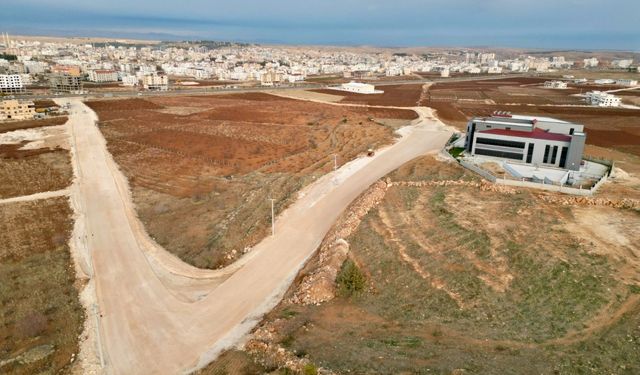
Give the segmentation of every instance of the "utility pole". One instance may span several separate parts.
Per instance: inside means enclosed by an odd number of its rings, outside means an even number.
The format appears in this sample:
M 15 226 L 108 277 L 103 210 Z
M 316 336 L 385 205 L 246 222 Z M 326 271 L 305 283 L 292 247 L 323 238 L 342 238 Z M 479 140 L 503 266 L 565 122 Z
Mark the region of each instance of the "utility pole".
M 271 198 L 269 200 L 271 201 L 271 205 L 272 229 L 272 236 L 276 235 L 275 234 L 275 222 L 274 207 L 274 203 L 275 199 Z

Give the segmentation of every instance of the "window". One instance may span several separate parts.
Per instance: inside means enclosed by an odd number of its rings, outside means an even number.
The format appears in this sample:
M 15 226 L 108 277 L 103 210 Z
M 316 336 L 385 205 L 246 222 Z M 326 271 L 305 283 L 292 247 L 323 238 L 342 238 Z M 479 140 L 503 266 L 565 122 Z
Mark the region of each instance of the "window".
M 553 146 L 553 149 L 551 159 L 551 164 L 555 164 L 556 162 L 557 152 L 558 150 L 558 146 Z
M 572 135 L 574 134 L 574 128 L 570 128 L 569 134 Z
M 547 163 L 548 162 L 550 147 L 550 145 L 546 145 L 543 159 L 543 163 Z
M 483 149 L 476 148 L 475 153 L 475 154 L 480 155 L 492 156 L 496 157 L 507 158 L 517 160 L 522 160 L 523 154 L 508 152 L 491 150 Z
M 517 148 L 524 149 L 526 143 L 522 142 L 510 141 L 497 139 L 483 138 L 479 137 L 475 140 L 478 144 L 482 144 L 500 146 Z
M 563 147 L 561 152 L 559 166 L 560 168 L 564 168 L 566 164 L 566 160 L 568 151 L 568 147 Z
M 534 143 L 529 143 L 527 151 L 527 156 L 526 161 L 527 163 L 531 163 L 532 161 L 532 157 L 534 150 Z

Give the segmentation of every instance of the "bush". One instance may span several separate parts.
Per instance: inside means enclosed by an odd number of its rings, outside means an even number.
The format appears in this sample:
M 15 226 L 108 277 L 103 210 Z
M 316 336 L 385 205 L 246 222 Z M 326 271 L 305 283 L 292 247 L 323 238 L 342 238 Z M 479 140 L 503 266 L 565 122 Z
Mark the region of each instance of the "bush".
M 336 282 L 338 293 L 339 295 L 348 297 L 354 295 L 356 295 L 363 291 L 365 287 L 366 280 L 364 275 L 353 260 L 347 259 L 343 264 L 336 278 Z
M 303 368 L 303 374 L 306 375 L 317 375 L 318 373 L 316 366 L 310 363 L 308 364 L 306 364 Z

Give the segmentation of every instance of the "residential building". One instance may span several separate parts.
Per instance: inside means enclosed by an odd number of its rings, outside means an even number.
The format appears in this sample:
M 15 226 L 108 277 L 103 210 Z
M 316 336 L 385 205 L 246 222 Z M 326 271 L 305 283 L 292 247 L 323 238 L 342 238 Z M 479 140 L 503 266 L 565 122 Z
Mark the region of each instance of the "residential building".
M 566 89 L 567 87 L 567 83 L 563 81 L 548 81 L 544 82 L 544 88 L 561 89 Z
M 59 73 L 66 74 L 74 76 L 78 76 L 81 74 L 80 67 L 75 65 L 55 65 L 51 67 L 51 73 Z
M 20 74 L 4 74 L 0 76 L 0 93 L 20 93 L 25 92 L 24 83 Z
M 139 82 L 138 78 L 134 75 L 123 75 L 122 78 L 122 83 L 124 86 L 128 86 L 132 87 L 133 86 L 137 86 Z
M 89 81 L 98 83 L 111 82 L 118 82 L 118 75 L 116 71 L 112 70 L 102 70 L 93 70 L 89 71 L 88 77 Z
M 617 81 L 616 79 L 616 84 L 626 86 L 634 86 L 638 85 L 638 81 L 637 80 L 629 79 L 618 79 Z
M 83 90 L 82 77 L 79 75 L 73 75 L 62 73 L 56 73 L 54 74 L 50 74 L 48 78 L 50 83 L 50 88 L 52 92 L 58 94 L 62 93 L 75 94 L 82 94 Z
M 144 76 L 142 80 L 144 88 L 148 90 L 155 91 L 168 91 L 168 76 L 163 74 L 159 74 L 153 73 L 155 74 L 149 74 Z
M 605 92 L 597 91 L 586 92 L 586 99 L 588 103 L 595 106 L 604 107 L 616 107 L 620 106 L 621 98 Z
M 617 59 L 619 60 L 614 60 L 611 62 L 611 66 L 614 68 L 624 69 L 628 69 L 632 64 L 633 63 L 633 59 Z
M 553 167 L 571 170 L 579 170 L 586 138 L 582 125 L 547 117 L 512 115 L 508 113 L 495 113 L 490 117 L 477 117 L 470 120 L 467 126 L 467 134 L 465 142 L 465 151 L 471 155 L 479 156 L 544 167 Z
M 588 58 L 583 60 L 583 64 L 585 68 L 594 68 L 598 66 L 599 62 L 597 58 L 593 57 L 594 58 Z
M 32 101 L 5 100 L 0 102 L 0 120 L 24 120 L 33 119 L 36 114 L 35 106 Z

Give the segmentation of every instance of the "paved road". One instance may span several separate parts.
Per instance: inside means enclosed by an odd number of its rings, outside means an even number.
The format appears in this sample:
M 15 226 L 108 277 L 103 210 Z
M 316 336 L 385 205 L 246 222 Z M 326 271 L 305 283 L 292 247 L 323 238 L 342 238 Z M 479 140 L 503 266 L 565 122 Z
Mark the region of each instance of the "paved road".
M 101 92 L 91 91 L 85 95 L 66 95 L 56 97 L 58 98 L 68 98 L 79 97 L 94 98 L 115 97 L 119 98 L 132 97 L 161 96 L 192 95 L 204 95 L 208 94 L 258 92 L 278 90 L 279 91 L 307 89 L 318 89 L 327 87 L 327 85 L 318 83 L 307 83 L 290 86 L 278 86 L 274 87 L 262 86 L 251 87 L 243 86 L 241 81 L 237 86 L 233 87 L 210 86 L 208 87 L 185 87 L 178 89 L 173 88 L 169 91 L 139 91 L 135 90 L 127 91 L 107 91 Z M 530 77 L 535 77 L 535 75 L 529 74 L 498 74 L 496 75 L 468 76 L 445 78 L 430 78 L 410 80 L 374 81 L 368 81 L 366 82 L 379 86 L 427 83 L 444 82 L 458 82 L 467 81 L 490 80 L 509 78 Z M 37 95 L 32 95 L 28 93 L 15 96 L 27 99 L 49 99 L 53 97 L 51 94 Z
M 72 100 L 70 119 L 76 176 L 73 194 L 86 234 L 85 244 L 90 256 L 99 310 L 99 337 L 107 374 L 178 374 L 203 366 L 225 349 L 234 344 L 256 324 L 261 316 L 276 305 L 305 261 L 311 256 L 340 213 L 363 191 L 378 179 L 408 161 L 427 152 L 440 149 L 451 135 L 444 127 L 425 117 L 425 110 L 419 111 L 423 118 L 418 125 L 408 130 L 399 142 L 377 153 L 375 157 L 348 163 L 334 175 L 327 175 L 305 190 L 303 196 L 280 216 L 276 223 L 276 235 L 263 240 L 240 265 L 229 271 L 198 270 L 179 261 L 150 240 L 136 216 L 126 181 L 106 149 L 105 140 L 95 125 L 96 115 L 78 100 Z

